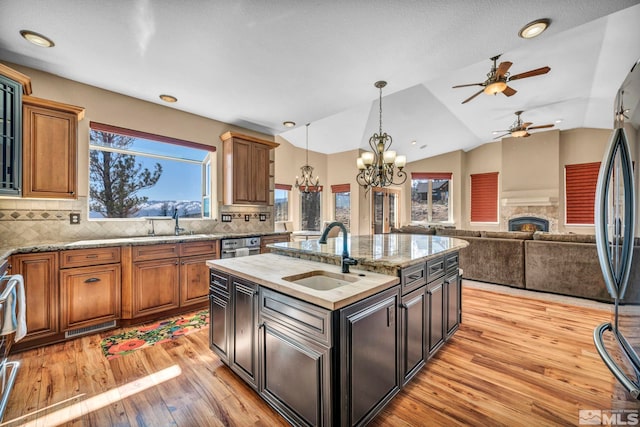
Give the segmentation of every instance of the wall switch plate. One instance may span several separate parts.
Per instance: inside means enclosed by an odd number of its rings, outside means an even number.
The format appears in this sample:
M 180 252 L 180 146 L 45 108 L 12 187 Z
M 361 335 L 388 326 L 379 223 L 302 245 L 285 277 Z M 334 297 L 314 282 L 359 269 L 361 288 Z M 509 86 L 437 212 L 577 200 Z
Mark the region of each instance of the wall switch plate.
M 261 213 L 260 215 L 259 213 L 259 221 L 266 221 L 266 214 Z
M 70 213 L 70 224 L 76 225 L 74 224 L 80 224 L 80 214 L 78 213 Z
M 221 214 L 222 222 L 231 222 L 232 220 L 232 215 L 230 214 Z
M 244 215 L 244 219 L 247 223 L 250 219 L 250 215 Z

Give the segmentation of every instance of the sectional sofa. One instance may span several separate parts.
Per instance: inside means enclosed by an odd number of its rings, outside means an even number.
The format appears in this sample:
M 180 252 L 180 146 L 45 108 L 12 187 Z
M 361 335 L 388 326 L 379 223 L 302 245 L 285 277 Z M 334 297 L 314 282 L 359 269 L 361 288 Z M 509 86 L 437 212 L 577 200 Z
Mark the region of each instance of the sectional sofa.
M 475 280 L 525 289 L 565 295 L 606 302 L 612 302 L 604 282 L 597 254 L 595 236 L 578 234 L 559 234 L 536 232 L 499 232 L 455 229 L 451 228 L 430 228 L 418 226 L 406 226 L 391 232 L 403 233 L 440 235 L 459 238 L 469 242 L 469 246 L 460 251 L 459 263 L 465 278 Z M 640 244 L 634 246 L 634 256 L 629 287 L 622 303 L 640 304 Z

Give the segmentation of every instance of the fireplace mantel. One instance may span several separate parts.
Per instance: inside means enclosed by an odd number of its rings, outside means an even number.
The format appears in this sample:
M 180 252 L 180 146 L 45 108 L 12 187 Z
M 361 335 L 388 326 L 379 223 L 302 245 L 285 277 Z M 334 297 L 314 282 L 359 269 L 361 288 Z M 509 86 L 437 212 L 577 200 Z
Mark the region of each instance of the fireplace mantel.
M 542 196 L 540 197 L 520 197 L 502 198 L 501 201 L 502 206 L 508 207 L 523 206 L 558 206 L 558 197 L 548 197 Z

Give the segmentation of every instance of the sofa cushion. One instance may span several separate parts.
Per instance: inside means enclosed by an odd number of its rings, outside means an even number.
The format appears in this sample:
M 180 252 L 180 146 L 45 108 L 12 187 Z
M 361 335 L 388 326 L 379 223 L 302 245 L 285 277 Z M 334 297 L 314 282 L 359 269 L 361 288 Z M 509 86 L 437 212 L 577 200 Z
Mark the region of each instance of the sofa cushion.
M 595 235 L 574 234 L 572 233 L 560 234 L 541 232 L 535 232 L 533 236 L 533 240 L 552 241 L 562 242 L 581 243 L 596 243 Z
M 436 230 L 436 235 L 456 237 L 480 237 L 481 232 L 476 230 L 467 230 L 446 228 Z
M 530 240 L 533 238 L 533 232 L 511 231 L 502 232 L 486 231 L 481 231 L 481 237 L 488 238 L 498 238 L 509 239 Z
M 390 233 L 413 234 L 435 235 L 435 229 L 429 227 L 414 225 L 406 225 L 399 228 L 391 227 Z

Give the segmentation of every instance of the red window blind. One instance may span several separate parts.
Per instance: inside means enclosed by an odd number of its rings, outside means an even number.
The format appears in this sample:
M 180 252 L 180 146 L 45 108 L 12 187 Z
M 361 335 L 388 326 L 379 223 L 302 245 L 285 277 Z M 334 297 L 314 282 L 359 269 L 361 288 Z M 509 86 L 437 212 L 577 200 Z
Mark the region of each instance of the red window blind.
M 275 184 L 275 189 L 289 191 L 291 191 L 292 187 L 292 185 L 282 184 Z
M 565 194 L 566 224 L 594 224 L 594 208 L 596 187 L 600 166 L 600 162 L 569 165 L 565 165 Z
M 498 222 L 498 172 L 490 172 L 492 173 L 471 174 L 471 216 L 470 220 L 473 222 Z
M 331 185 L 331 189 L 332 193 L 337 193 L 350 192 L 350 184 L 339 184 L 337 185 Z
M 452 173 L 448 172 L 411 172 L 411 180 L 424 179 L 440 180 L 447 179 L 452 179 Z

